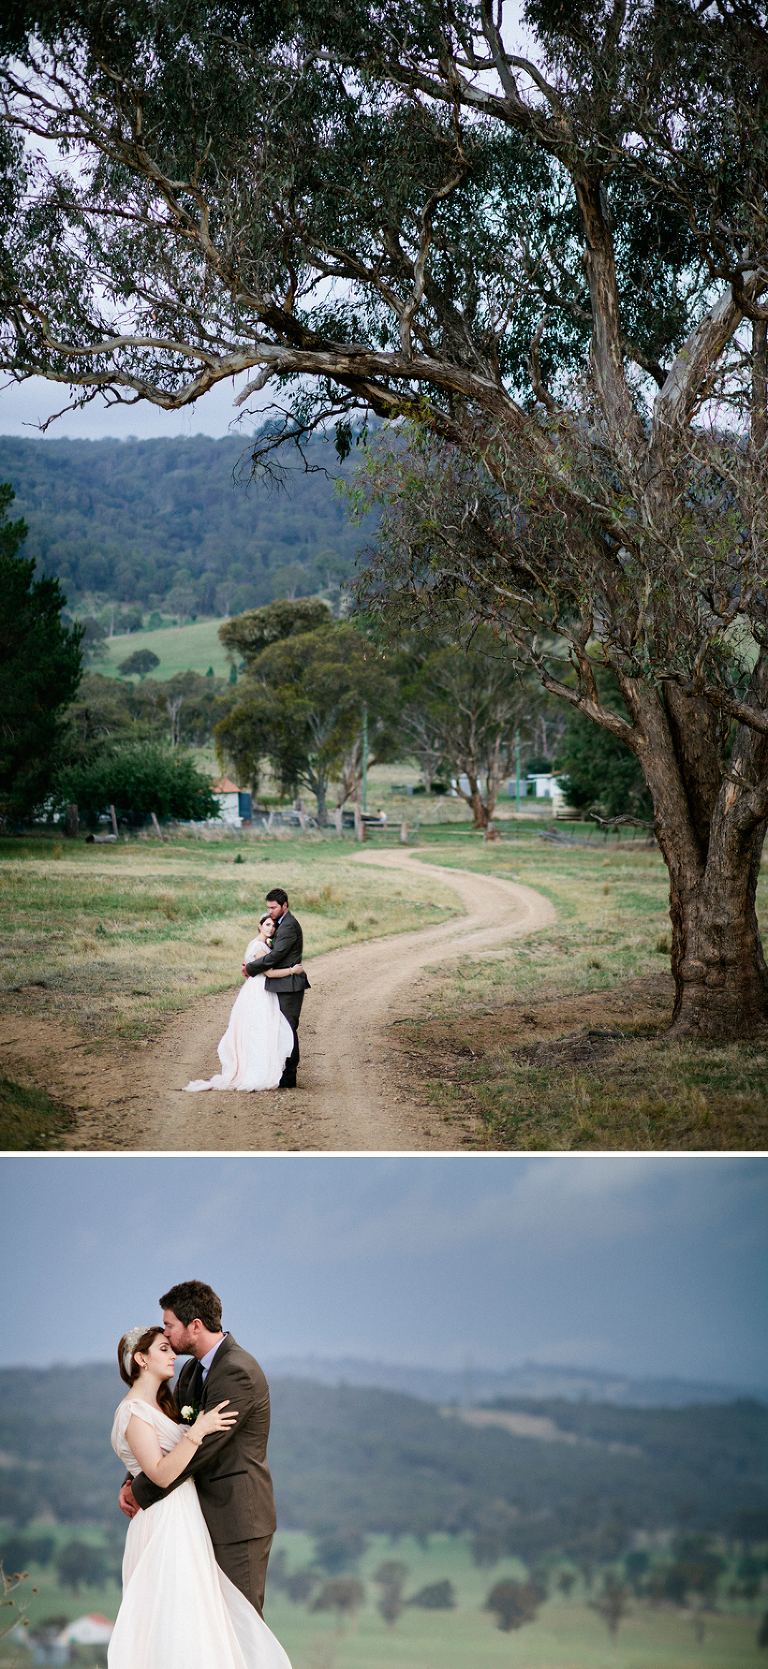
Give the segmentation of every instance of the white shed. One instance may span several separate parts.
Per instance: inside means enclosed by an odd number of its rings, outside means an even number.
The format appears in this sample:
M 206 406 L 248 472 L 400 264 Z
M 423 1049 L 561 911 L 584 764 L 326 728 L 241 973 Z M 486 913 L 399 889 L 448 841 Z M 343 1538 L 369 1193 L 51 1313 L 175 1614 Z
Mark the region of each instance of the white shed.
M 100 1614 L 96 1613 L 82 1616 L 71 1623 L 57 1636 L 58 1646 L 83 1645 L 101 1645 L 109 1643 L 115 1625 L 113 1621 Z
M 211 781 L 211 789 L 220 806 L 219 816 L 225 822 L 234 828 L 240 828 L 244 817 L 243 799 L 247 798 L 250 802 L 250 795 L 243 796 L 236 785 L 226 777 Z M 247 811 L 250 816 L 250 804 Z

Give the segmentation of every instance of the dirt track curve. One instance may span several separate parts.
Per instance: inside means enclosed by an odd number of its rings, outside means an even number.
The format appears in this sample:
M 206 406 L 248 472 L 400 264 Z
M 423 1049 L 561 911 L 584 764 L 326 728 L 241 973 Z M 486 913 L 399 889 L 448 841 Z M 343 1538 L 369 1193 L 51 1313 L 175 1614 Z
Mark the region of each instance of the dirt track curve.
M 100 1089 L 67 1145 L 75 1148 L 162 1151 L 302 1150 L 307 1151 L 393 1151 L 455 1148 L 457 1140 L 448 1127 L 427 1128 L 417 1108 L 395 1100 L 386 1080 L 387 1028 L 396 1018 L 407 1016 L 430 965 L 493 950 L 551 923 L 555 915 L 552 904 L 535 891 L 514 882 L 423 863 L 409 850 L 361 852 L 356 861 L 391 868 L 416 868 L 447 883 L 460 899 L 467 914 L 443 924 L 332 951 L 309 962 L 312 989 L 304 1003 L 300 1033 L 302 1053 L 298 1091 L 257 1094 L 210 1092 L 192 1096 L 182 1088 L 191 1078 L 208 1077 L 217 1069 L 216 1046 L 227 1024 L 232 993 L 208 997 L 176 1017 L 144 1055 L 131 1055 L 130 1067 L 102 1063 Z

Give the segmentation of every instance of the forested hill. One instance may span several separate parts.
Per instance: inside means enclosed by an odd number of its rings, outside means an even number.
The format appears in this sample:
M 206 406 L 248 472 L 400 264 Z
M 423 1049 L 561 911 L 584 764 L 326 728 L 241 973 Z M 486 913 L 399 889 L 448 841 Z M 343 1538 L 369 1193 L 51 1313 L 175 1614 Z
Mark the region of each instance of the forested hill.
M 755 1401 L 672 1409 L 525 1402 L 524 1413 L 537 1415 L 549 1436 L 520 1436 L 503 1423 L 510 1406 L 498 1410 L 502 1423 L 477 1428 L 460 1413 L 396 1392 L 291 1380 L 275 1380 L 270 1451 L 281 1525 L 314 1531 L 329 1523 L 390 1534 L 459 1531 L 501 1541 L 525 1557 L 556 1546 L 574 1549 L 601 1525 L 619 1542 L 636 1528 L 657 1529 L 675 1525 L 684 1511 L 689 1527 L 728 1532 L 742 1512 L 767 1510 L 768 1409 Z M 51 1511 L 61 1521 L 109 1521 L 122 1471 L 109 1446 L 110 1423 L 122 1390 L 115 1366 L 99 1364 L 81 1368 L 12 1369 L 0 1371 L 0 1519 L 22 1522 Z
M 0 481 L 9 481 L 17 494 L 13 512 L 23 515 L 31 531 L 25 552 L 37 558 L 40 569 L 60 577 L 72 607 L 95 601 L 139 604 L 143 611 L 161 610 L 173 591 L 187 599 L 184 615 L 234 613 L 284 595 L 308 595 L 331 588 L 351 573 L 363 535 L 350 524 L 346 508 L 323 469 L 339 475 L 338 459 L 330 442 L 312 441 L 306 454 L 316 473 L 305 474 L 296 454 L 284 492 L 250 482 L 246 437 L 195 438 L 116 441 L 34 440 L 0 436 Z

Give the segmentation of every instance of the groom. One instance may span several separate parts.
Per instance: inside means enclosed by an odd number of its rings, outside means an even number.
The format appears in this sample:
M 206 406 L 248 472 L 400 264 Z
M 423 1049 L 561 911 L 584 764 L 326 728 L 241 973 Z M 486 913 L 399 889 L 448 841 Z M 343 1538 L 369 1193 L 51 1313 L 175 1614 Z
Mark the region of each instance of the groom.
M 310 988 L 306 974 L 301 973 L 270 981 L 268 971 L 270 967 L 282 968 L 300 964 L 303 952 L 303 936 L 300 924 L 289 910 L 287 893 L 279 886 L 266 894 L 267 909 L 275 927 L 271 950 L 264 956 L 250 963 L 243 963 L 243 972 L 250 977 L 265 974 L 265 986 L 277 995 L 280 1008 L 292 1028 L 294 1039 L 293 1049 L 286 1062 L 278 1088 L 296 1088 L 296 1075 L 300 1057 L 298 1035 L 299 1019 L 305 990 Z
M 194 1477 L 202 1511 L 212 1540 L 217 1564 L 261 1615 L 263 1605 L 267 1565 L 276 1522 L 272 1483 L 265 1455 L 270 1422 L 269 1389 L 260 1365 L 221 1326 L 221 1301 L 209 1286 L 197 1280 L 177 1284 L 160 1299 L 165 1334 L 175 1351 L 194 1358 L 181 1369 L 177 1387 L 179 1406 L 197 1412 L 227 1400 L 237 1415 L 236 1424 L 226 1431 L 209 1434 L 179 1477 L 164 1490 L 142 1473 L 122 1485 L 118 1502 L 128 1517 L 160 1500 L 189 1477 Z

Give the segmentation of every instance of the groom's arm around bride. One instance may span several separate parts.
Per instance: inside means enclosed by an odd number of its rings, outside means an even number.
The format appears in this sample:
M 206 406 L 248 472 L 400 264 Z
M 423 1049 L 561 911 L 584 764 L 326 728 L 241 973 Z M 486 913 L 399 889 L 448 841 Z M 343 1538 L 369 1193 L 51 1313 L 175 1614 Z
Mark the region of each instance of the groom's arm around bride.
M 263 973 L 269 986 L 269 969 L 274 968 L 284 968 L 296 966 L 301 963 L 303 954 L 303 933 L 299 922 L 287 908 L 278 922 L 271 949 L 262 957 L 244 965 L 249 978 Z M 289 975 L 271 987 L 279 997 L 289 992 L 309 990 L 309 981 L 305 973 Z

